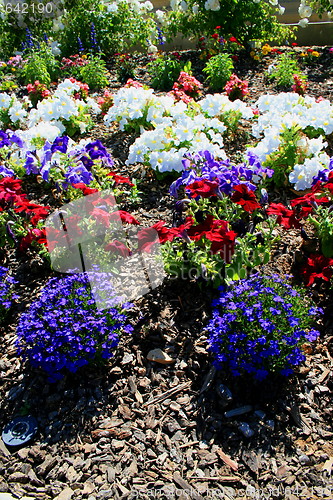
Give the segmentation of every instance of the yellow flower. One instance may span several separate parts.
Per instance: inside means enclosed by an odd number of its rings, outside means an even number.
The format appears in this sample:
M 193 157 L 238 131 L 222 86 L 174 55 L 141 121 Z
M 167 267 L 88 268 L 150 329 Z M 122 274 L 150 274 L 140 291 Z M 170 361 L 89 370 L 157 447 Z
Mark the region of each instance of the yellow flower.
M 14 73 L 16 70 L 16 68 L 12 67 L 11 69 Z
M 306 57 L 307 55 L 308 54 L 303 52 L 299 55 L 302 57 Z
M 82 59 L 87 59 L 87 55 L 83 54 L 85 55 L 82 55 Z
M 253 57 L 255 56 L 255 51 L 252 50 L 250 53 L 250 56 Z
M 321 56 L 320 55 L 319 52 L 315 51 L 313 51 L 312 54 L 312 56 L 317 57 Z
M 257 56 L 256 54 L 253 58 L 254 60 L 258 60 L 259 62 L 260 58 L 258 55 Z

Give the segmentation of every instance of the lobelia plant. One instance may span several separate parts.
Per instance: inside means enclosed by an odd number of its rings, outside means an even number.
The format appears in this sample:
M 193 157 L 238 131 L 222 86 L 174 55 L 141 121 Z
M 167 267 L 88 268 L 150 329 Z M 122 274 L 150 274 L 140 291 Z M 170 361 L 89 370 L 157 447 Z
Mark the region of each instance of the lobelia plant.
M 21 315 L 17 330 L 17 348 L 19 355 L 28 360 L 32 366 L 43 369 L 47 374 L 50 382 L 55 382 L 63 377 L 67 371 L 74 373 L 80 368 L 92 362 L 102 362 L 112 357 L 115 349 L 118 344 L 121 333 L 131 333 L 133 329 L 129 323 L 125 311 L 131 304 L 125 303 L 121 307 L 112 287 L 110 276 L 106 273 L 98 273 L 98 281 L 101 292 L 107 299 L 108 309 L 98 310 L 90 287 L 88 274 L 69 275 L 62 278 L 51 278 L 45 287 L 40 297 L 30 306 L 29 310 Z
M 232 60 L 228 54 L 221 53 L 209 59 L 204 68 L 203 72 L 207 74 L 207 78 L 209 85 L 213 91 L 218 91 L 222 90 L 231 76 L 234 68 Z
M 14 285 L 18 284 L 18 281 L 13 278 L 9 273 L 9 269 L 0 265 L 0 322 L 4 320 L 10 309 L 13 303 L 17 299 L 19 299 L 19 295 L 15 294 L 13 288 Z
M 237 376 L 249 374 L 258 380 L 262 380 L 272 373 L 288 376 L 294 373 L 295 369 L 306 359 L 302 349 L 302 345 L 316 340 L 320 333 L 313 328 L 317 315 L 323 312 L 320 308 L 316 307 L 304 291 L 292 287 L 277 275 L 264 276 L 257 273 L 243 280 L 232 282 L 228 288 L 220 287 L 220 297 L 212 302 L 214 308 L 212 318 L 206 329 L 208 333 L 208 348 L 214 355 L 214 364 L 220 368 L 224 366 L 228 367 L 233 375 Z

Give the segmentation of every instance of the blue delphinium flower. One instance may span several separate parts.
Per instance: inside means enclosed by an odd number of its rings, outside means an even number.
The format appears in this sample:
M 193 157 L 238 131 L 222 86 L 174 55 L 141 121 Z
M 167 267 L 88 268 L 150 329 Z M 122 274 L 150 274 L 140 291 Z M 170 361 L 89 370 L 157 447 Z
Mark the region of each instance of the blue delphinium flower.
M 32 366 L 39 367 L 46 371 L 50 381 L 54 382 L 62 378 L 65 371 L 75 372 L 81 367 L 96 359 L 108 359 L 113 356 L 113 352 L 119 341 L 119 336 L 121 332 L 132 333 L 132 328 L 124 311 L 131 304 L 118 305 L 111 282 L 110 277 L 107 273 L 98 273 L 99 284 L 104 292 L 108 292 L 109 308 L 104 310 L 98 310 L 90 288 L 88 274 L 80 274 L 68 275 L 63 278 L 53 278 L 49 280 L 41 295 L 30 307 L 28 311 L 22 314 L 17 330 L 17 344 L 18 353 L 29 360 Z
M 216 367 L 226 364 L 234 375 L 245 373 L 252 374 L 257 380 L 262 380 L 271 372 L 279 373 L 286 376 L 291 375 L 296 367 L 305 360 L 305 356 L 301 348 L 304 343 L 314 341 L 318 338 L 319 332 L 311 328 L 315 316 L 324 313 L 322 309 L 310 304 L 310 300 L 306 301 L 300 291 L 293 288 L 277 275 L 263 276 L 258 273 L 245 279 L 232 282 L 229 288 L 220 287 L 220 297 L 213 301 L 213 311 L 212 318 L 207 327 L 209 350 L 214 353 Z
M 29 28 L 26 28 L 26 40 L 25 47 L 28 48 L 33 48 L 34 46 L 34 44 L 31 31 L 30 32 Z
M 79 50 L 79 52 L 84 52 L 84 48 L 80 37 L 77 37 L 78 44 Z
M 165 38 L 164 38 L 162 30 L 157 26 L 156 26 L 158 42 L 159 45 L 163 45 L 165 42 Z
M 100 48 L 97 41 L 96 31 L 94 23 L 92 21 L 91 25 L 90 34 L 91 46 L 94 52 L 95 51 L 100 52 Z

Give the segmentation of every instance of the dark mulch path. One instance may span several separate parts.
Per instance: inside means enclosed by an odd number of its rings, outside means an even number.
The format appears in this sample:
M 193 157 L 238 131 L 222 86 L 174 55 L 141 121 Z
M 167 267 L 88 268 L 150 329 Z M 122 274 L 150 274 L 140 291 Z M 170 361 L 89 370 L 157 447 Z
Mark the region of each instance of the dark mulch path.
M 18 290 L 22 298 L 14 310 L 12 318 L 1 329 L 2 341 L 0 345 L 1 398 L 0 429 L 17 414 L 32 414 L 38 419 L 39 431 L 32 443 L 18 450 L 8 450 L 0 443 L 0 492 L 10 492 L 19 498 L 24 495 L 40 499 L 168 498 L 213 498 L 242 499 L 247 498 L 333 499 L 333 485 L 330 475 L 333 453 L 331 416 L 333 313 L 333 295 L 327 286 L 319 285 L 309 292 L 326 309 L 320 341 L 307 353 L 307 361 L 296 376 L 287 381 L 275 378 L 259 384 L 247 379 L 233 379 L 229 373 L 212 371 L 203 330 L 210 315 L 212 298 L 218 293 L 194 281 L 166 279 L 162 285 L 137 301 L 130 317 L 136 329 L 131 337 L 123 337 L 115 358 L 105 367 L 91 367 L 51 385 L 42 372 L 32 369 L 17 356 L 14 345 L 16 325 L 20 314 L 37 296 L 51 274 L 47 263 L 32 251 L 23 256 L 6 248 L 2 250 L 2 264 L 10 267 L 20 282 Z M 173 204 L 168 192 L 170 179 L 159 181 L 138 166 L 125 167 L 128 150 L 135 137 L 106 126 L 100 119 L 88 136 L 100 139 L 109 149 L 115 159 L 117 171 L 138 178 L 141 202 L 122 206 L 138 217 L 142 224 L 151 224 L 162 219 L 171 225 Z M 272 262 L 266 268 L 285 274 L 298 269 L 303 242 L 298 231 L 281 232 L 281 239 L 274 250 Z M 266 92 L 279 92 L 263 75 L 274 56 L 257 63 L 243 56 L 235 66 L 235 72 L 250 82 L 250 103 Z M 332 98 L 332 61 L 325 51 L 322 61 L 307 69 L 310 95 Z M 235 159 L 250 138 L 245 132 L 226 139 L 226 148 Z M 34 200 L 57 206 L 51 195 L 34 183 L 25 187 Z M 154 348 L 166 350 L 175 362 L 165 366 L 147 360 L 147 353 Z M 202 64 L 194 51 L 186 51 L 181 57 L 191 59 L 194 76 L 203 81 Z M 149 85 L 146 69 L 149 58 L 137 55 L 137 80 Z M 113 92 L 122 85 L 116 80 L 114 66 L 110 63 L 110 88 Z M 229 416 L 224 413 L 244 406 L 241 416 Z M 225 398 L 225 386 L 231 390 L 232 398 Z M 278 199 L 278 191 L 271 196 Z

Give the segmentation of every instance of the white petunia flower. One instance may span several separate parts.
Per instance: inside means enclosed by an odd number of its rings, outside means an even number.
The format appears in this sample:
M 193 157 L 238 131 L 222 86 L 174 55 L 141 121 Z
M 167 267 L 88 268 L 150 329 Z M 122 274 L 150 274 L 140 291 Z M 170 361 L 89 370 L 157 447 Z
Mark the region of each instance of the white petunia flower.
M 220 9 L 220 5 L 219 0 L 206 0 L 205 4 L 204 5 L 206 10 L 217 11 L 221 10 Z
M 309 6 L 303 3 L 301 3 L 298 9 L 298 12 L 301 18 L 307 18 L 311 16 L 312 14 L 312 8 Z
M 118 11 L 118 7 L 116 3 L 112 3 L 107 6 L 107 12 L 112 13 L 114 13 Z
M 5 109 L 6 109 L 10 106 L 13 96 L 11 96 L 6 93 L 0 93 L 0 108 Z
M 24 109 L 19 101 L 16 101 L 9 109 L 8 113 L 11 120 L 11 121 L 15 123 L 24 119 L 27 115 L 27 111 Z
M 305 18 L 304 18 L 300 20 L 298 24 L 303 28 L 307 27 L 307 26 L 309 23 L 309 19 Z

